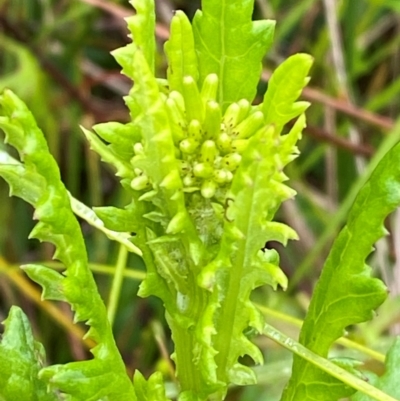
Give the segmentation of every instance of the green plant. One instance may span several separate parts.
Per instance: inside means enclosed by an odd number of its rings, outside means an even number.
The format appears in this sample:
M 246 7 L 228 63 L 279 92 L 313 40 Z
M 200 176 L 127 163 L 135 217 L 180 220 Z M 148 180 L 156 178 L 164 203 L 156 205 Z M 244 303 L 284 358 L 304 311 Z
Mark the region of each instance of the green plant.
M 309 104 L 297 101 L 312 63 L 310 55 L 298 54 L 287 59 L 273 74 L 262 104 L 251 105 L 261 69 L 261 60 L 272 41 L 274 23 L 270 21 L 251 21 L 253 2 L 248 0 L 225 1 L 205 0 L 192 25 L 182 12 L 176 12 L 171 25 L 171 36 L 165 47 L 168 63 L 167 80 L 154 76 L 154 5 L 152 0 L 133 0 L 137 15 L 127 20 L 134 42 L 113 53 L 126 75 L 135 82 L 126 100 L 132 122 L 96 124 L 94 132 L 83 130 L 92 147 L 107 164 L 113 165 L 131 201 L 125 208 L 99 207 L 94 209 L 96 215 L 84 214 L 89 221 L 100 226 L 102 221 L 109 236 L 143 257 L 148 273 L 140 287 L 139 296 L 157 296 L 162 300 L 175 345 L 174 356 L 180 401 L 223 400 L 230 384 L 247 385 L 257 383 L 254 371 L 240 360 L 246 354 L 259 364 L 263 362 L 262 353 L 250 339 L 251 335 L 263 333 L 296 353 L 292 378 L 283 396 L 284 400 L 332 400 L 351 395 L 358 390 L 378 400 L 392 400 L 394 363 L 388 364 L 387 378 L 374 387 L 355 376 L 356 364 L 345 360 L 328 361 L 328 352 L 333 342 L 341 336 L 346 326 L 368 320 L 387 295 L 383 282 L 371 277 L 365 262 L 373 244 L 383 233 L 383 220 L 400 202 L 398 162 L 400 158 L 400 146 L 396 146 L 384 157 L 359 194 L 349 215 L 348 223 L 337 238 L 315 291 L 298 344 L 268 325 L 250 298 L 252 290 L 265 284 L 286 289 L 287 279 L 279 267 L 279 256 L 275 250 L 262 249 L 267 241 L 287 242 L 297 236 L 287 225 L 272 220 L 282 201 L 294 196 L 294 191 L 282 183 L 287 179 L 282 170 L 297 154 L 296 144 L 305 125 L 304 113 Z M 156 371 L 147 381 L 137 370 L 131 383 L 115 344 L 108 316 L 88 266 L 83 237 L 72 210 L 79 212 L 79 204 L 69 195 L 61 181 L 58 168 L 33 117 L 24 104 L 7 89 L 0 98 L 1 109 L 0 126 L 6 134 L 6 141 L 19 152 L 20 162 L 5 154 L 6 162 L 0 166 L 0 174 L 9 183 L 12 194 L 22 198 L 34 206 L 37 223 L 30 237 L 53 243 L 56 248 L 55 257 L 66 266 L 63 274 L 44 266 L 32 264 L 23 266 L 24 271 L 43 288 L 43 299 L 68 302 L 76 314 L 74 319 L 90 326 L 86 337 L 95 343 L 92 360 L 44 367 L 44 350 L 33 338 L 27 319 L 20 309 L 13 307 L 5 323 L 5 331 L 0 347 L 0 396 L 5 400 L 166 400 L 162 374 Z M 397 342 L 389 355 L 393 358 L 398 352 Z M 294 118 L 295 124 L 289 129 L 284 126 Z

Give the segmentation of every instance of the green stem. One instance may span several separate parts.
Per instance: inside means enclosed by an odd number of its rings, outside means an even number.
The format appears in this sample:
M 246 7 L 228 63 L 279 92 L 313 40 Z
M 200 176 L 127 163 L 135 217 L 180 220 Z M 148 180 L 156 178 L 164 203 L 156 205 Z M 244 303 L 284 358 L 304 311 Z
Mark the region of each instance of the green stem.
M 361 392 L 378 401 L 399 401 L 364 381 L 356 377 L 332 362 L 314 353 L 299 343 L 267 324 L 266 323 L 264 330 L 264 334 L 290 351 L 298 355 L 327 373 L 351 387 Z
M 108 318 L 111 326 L 112 326 L 115 319 L 116 311 L 118 306 L 118 302 L 124 277 L 124 271 L 126 267 L 128 255 L 128 250 L 124 245 L 120 245 L 119 252 L 111 289 L 109 296 L 107 311 Z
M 237 306 L 237 298 L 239 293 L 241 280 L 243 276 L 242 269 L 245 257 L 245 252 L 241 251 L 238 256 L 235 265 L 231 268 L 230 273 L 229 284 L 226 293 L 226 297 L 222 305 L 218 328 L 218 333 L 216 341 L 216 349 L 218 353 L 216 356 L 216 361 L 218 368 L 218 378 L 227 383 L 227 376 L 226 367 L 229 361 L 229 355 L 231 347 L 231 342 L 233 337 L 233 333 L 235 322 L 235 318 Z
M 175 359 L 177 374 L 182 392 L 189 391 L 195 394 L 199 394 L 201 385 L 201 380 L 199 376 L 199 372 L 195 367 L 193 360 L 193 339 L 191 333 L 186 329 L 174 324 L 171 325 L 175 347 Z
M 344 337 L 341 337 L 334 342 L 343 346 L 343 347 L 356 350 L 364 354 L 369 356 L 371 358 L 383 363 L 385 362 L 385 355 L 381 353 L 349 339 Z M 301 328 L 303 321 L 297 318 L 259 304 L 255 303 L 255 304 L 265 317 L 272 317 L 296 327 Z

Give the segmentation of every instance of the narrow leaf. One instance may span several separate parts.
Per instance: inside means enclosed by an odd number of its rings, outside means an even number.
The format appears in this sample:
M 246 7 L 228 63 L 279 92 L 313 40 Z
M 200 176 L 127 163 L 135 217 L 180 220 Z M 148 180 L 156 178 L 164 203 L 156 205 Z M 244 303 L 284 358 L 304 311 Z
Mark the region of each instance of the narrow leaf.
M 367 182 L 360 191 L 350 211 L 347 224 L 340 233 L 333 245 L 315 289 L 311 302 L 300 336 L 300 343 L 319 355 L 326 357 L 333 342 L 343 335 L 347 326 L 369 320 L 373 317 L 373 312 L 387 297 L 387 289 L 381 281 L 371 277 L 371 268 L 365 264 L 365 260 L 372 250 L 372 245 L 386 233 L 383 224 L 385 217 L 400 204 L 400 144 L 396 144 L 381 161 Z M 283 397 L 283 401 L 305 399 L 325 401 L 333 401 L 352 394 L 353 390 L 350 389 L 300 358 L 295 357 L 293 364 L 293 375 Z
M 256 380 L 253 371 L 238 362 L 241 356 L 248 355 L 259 365 L 263 360 L 261 352 L 243 333 L 250 327 L 259 332 L 263 330 L 264 320 L 260 313 L 250 300 L 250 293 L 258 286 L 269 284 L 275 288 L 279 284 L 286 288 L 287 279 L 279 268 L 279 255 L 273 250 L 260 251 L 268 240 L 276 240 L 285 244 L 287 240 L 297 238 L 296 233 L 288 227 L 271 221 L 277 209 L 284 200 L 294 196 L 294 191 L 282 184 L 286 178 L 280 171 L 291 159 L 296 152 L 295 142 L 287 139 L 299 138 L 301 129 L 296 129 L 284 139 L 281 147 L 281 140 L 274 127 L 270 126 L 260 130 L 250 140 L 234 178 L 230 190 L 227 195 L 227 207 L 220 250 L 217 258 L 204 268 L 199 278 L 200 285 L 210 290 L 211 295 L 205 318 L 209 319 L 214 316 L 217 336 L 213 343 L 211 336 L 204 336 L 203 351 L 209 360 L 214 351 L 215 355 L 217 377 L 222 382 L 232 382 L 239 385 L 254 384 Z M 212 320 L 205 320 L 204 325 L 212 328 Z M 213 365 L 207 364 L 202 369 L 210 369 Z M 304 125 L 304 117 L 298 126 Z

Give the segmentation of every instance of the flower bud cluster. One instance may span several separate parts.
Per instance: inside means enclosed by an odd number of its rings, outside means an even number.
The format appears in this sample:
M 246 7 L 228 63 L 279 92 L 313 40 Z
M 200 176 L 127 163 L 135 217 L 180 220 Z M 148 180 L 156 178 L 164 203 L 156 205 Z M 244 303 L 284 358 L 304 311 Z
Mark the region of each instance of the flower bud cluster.
M 220 188 L 228 188 L 241 161 L 241 156 L 247 146 L 249 138 L 264 125 L 264 116 L 262 112 L 254 109 L 248 101 L 244 99 L 230 105 L 222 115 L 221 105 L 216 101 L 218 88 L 218 78 L 216 74 L 211 74 L 206 77 L 200 92 L 194 79 L 190 76 L 184 77 L 182 93 L 174 90 L 164 97 L 165 107 L 167 111 L 173 139 L 175 146 L 175 153 L 179 163 L 179 171 L 184 187 L 184 191 L 189 193 L 199 191 L 204 198 L 208 199 L 213 197 Z M 145 190 L 151 188 L 151 184 L 146 174 L 141 169 L 135 168 L 135 176 L 130 185 L 136 190 Z M 144 151 L 141 142 L 134 145 L 135 158 L 141 157 Z

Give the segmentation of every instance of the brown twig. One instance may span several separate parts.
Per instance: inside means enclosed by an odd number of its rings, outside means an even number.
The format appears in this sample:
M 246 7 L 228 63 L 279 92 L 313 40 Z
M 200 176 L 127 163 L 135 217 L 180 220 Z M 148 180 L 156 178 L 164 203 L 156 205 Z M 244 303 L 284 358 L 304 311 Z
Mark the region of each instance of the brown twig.
M 366 156 L 371 156 L 374 154 L 374 150 L 371 146 L 363 144 L 356 144 L 351 142 L 345 138 L 340 136 L 333 135 L 325 130 L 315 126 L 308 125 L 305 130 L 305 133 L 319 141 L 326 142 L 334 145 L 339 148 L 349 151 L 355 154 Z
M 117 18 L 117 19 L 122 21 L 123 19 L 135 14 L 134 13 L 133 9 L 126 8 L 122 6 L 115 4 L 102 0 L 80 0 L 80 1 L 94 6 L 101 9 Z M 163 40 L 167 40 L 169 36 L 169 30 L 163 25 L 158 23 L 156 26 L 156 34 L 159 39 Z

